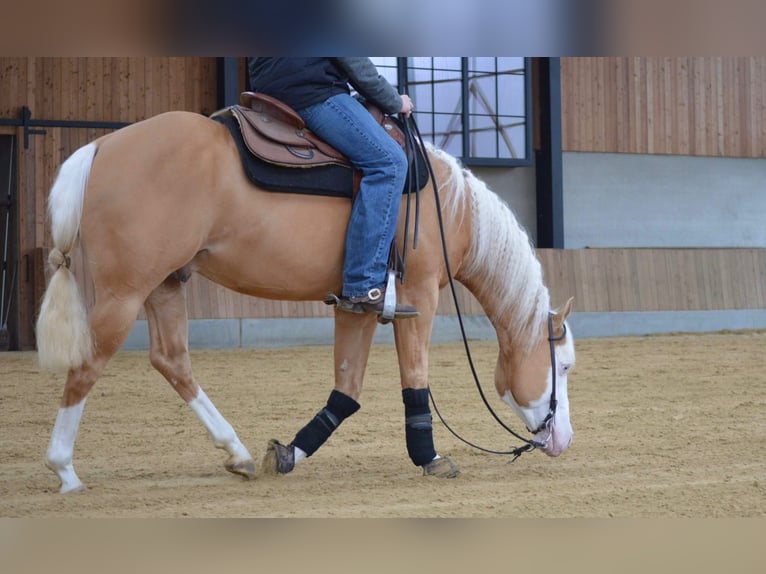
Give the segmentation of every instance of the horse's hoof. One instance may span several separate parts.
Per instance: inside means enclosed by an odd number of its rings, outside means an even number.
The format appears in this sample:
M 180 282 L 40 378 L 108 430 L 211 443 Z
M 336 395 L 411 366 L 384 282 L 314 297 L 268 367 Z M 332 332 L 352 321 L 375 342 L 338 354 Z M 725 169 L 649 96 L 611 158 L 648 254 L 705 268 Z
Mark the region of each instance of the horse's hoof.
M 424 476 L 434 476 L 438 478 L 454 478 L 460 475 L 460 471 L 456 465 L 447 457 L 440 457 L 422 466 L 423 470 Z
M 268 444 L 265 454 L 262 461 L 261 469 L 264 474 L 286 474 L 292 471 L 295 467 L 295 447 L 292 445 L 283 445 L 275 439 L 271 439 Z
M 244 477 L 249 480 L 254 480 L 256 477 L 256 472 L 254 460 L 250 459 L 248 460 L 228 460 L 224 465 L 225 469 L 230 472 Z
M 62 486 L 59 492 L 64 495 L 75 494 L 86 493 L 87 489 L 83 484 L 79 484 L 79 485 L 67 487 Z

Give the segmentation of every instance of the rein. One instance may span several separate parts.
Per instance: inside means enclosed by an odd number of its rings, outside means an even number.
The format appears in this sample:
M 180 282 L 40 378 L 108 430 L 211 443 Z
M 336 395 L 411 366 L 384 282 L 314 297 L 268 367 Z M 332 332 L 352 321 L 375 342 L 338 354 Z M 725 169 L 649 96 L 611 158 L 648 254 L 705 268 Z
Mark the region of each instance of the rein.
M 447 244 L 438 187 L 428 153 L 423 153 L 428 173 L 433 185 L 443 253 L 448 280 L 469 365 L 478 392 L 487 410 L 501 427 L 525 444 L 508 451 L 494 450 L 480 446 L 464 438 L 449 425 L 438 409 L 434 396 L 429 385 L 429 395 L 435 411 L 441 421 L 451 434 L 464 443 L 478 450 L 491 454 L 512 455 L 512 463 L 524 453 L 545 446 L 545 443 L 526 438 L 517 433 L 500 418 L 487 400 L 474 365 L 466 334 L 452 273 L 449 265 Z M 560 337 L 554 337 L 551 313 L 548 317 L 548 339 L 551 359 L 552 387 L 549 405 L 549 412 L 539 426 L 535 430 L 526 429 L 534 435 L 552 427 L 558 402 L 556 396 L 557 380 L 555 364 L 555 343 L 566 337 L 566 324 Z M 403 117 L 404 130 L 407 146 L 414 145 L 416 137 L 421 149 L 426 149 L 419 129 L 413 117 Z M 417 229 L 419 206 L 419 193 L 416 193 L 416 213 L 415 244 L 417 239 Z M 408 222 L 410 203 L 408 194 L 406 222 Z M 404 250 L 406 255 L 406 234 Z

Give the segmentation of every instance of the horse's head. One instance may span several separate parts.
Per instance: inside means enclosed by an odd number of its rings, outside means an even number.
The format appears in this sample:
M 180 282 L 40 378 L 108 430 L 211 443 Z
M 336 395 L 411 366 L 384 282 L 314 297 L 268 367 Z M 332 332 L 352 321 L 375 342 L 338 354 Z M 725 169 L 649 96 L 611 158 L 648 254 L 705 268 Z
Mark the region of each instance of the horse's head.
M 533 441 L 545 445 L 540 448 L 549 456 L 557 456 L 569 447 L 573 436 L 569 415 L 569 404 L 567 390 L 567 376 L 575 362 L 574 338 L 565 320 L 571 311 L 573 301 L 571 297 L 562 310 L 551 314 L 544 329 L 547 334 L 531 351 L 526 351 L 518 345 L 502 345 L 495 374 L 495 386 L 502 400 L 512 407 L 534 436 Z

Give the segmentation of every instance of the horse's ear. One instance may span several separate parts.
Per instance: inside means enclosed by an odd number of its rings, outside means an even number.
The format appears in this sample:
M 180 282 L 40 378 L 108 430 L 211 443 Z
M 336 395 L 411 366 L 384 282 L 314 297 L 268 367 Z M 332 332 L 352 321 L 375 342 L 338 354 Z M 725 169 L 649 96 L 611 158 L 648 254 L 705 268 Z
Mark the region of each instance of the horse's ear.
M 559 328 L 564 322 L 570 314 L 573 308 L 574 297 L 570 297 L 562 309 L 556 312 L 553 319 L 554 324 Z

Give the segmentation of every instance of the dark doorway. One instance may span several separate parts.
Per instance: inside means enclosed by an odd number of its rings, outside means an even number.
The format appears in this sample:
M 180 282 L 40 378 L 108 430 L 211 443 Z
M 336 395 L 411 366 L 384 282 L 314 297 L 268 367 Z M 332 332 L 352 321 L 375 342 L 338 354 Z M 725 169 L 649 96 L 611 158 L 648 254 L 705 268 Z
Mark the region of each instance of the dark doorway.
M 19 350 L 18 325 L 19 318 L 18 313 L 18 246 L 16 190 L 15 181 L 15 168 L 16 164 L 15 151 L 16 147 L 15 136 L 0 135 L 0 351 Z

